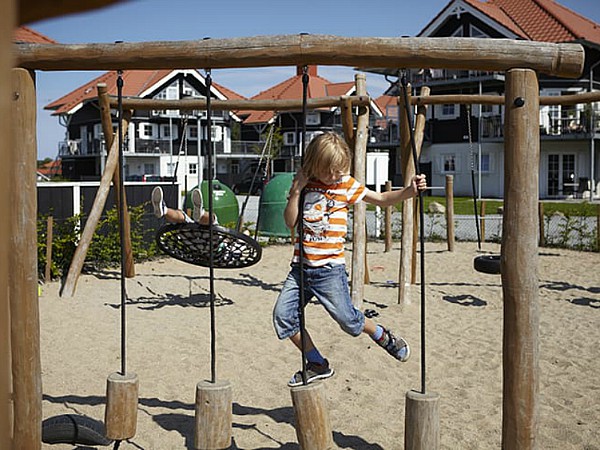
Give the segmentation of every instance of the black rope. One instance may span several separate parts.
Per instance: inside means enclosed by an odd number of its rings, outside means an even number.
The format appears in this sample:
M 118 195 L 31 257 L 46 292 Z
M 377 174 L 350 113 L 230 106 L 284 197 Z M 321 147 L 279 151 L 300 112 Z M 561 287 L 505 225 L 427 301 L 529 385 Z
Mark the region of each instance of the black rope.
M 207 123 L 206 141 L 208 149 L 207 153 L 209 161 L 208 166 L 208 202 L 209 224 L 209 269 L 210 291 L 210 307 L 211 329 L 211 382 L 216 383 L 216 328 L 215 305 L 214 278 L 214 241 L 213 237 L 214 233 L 213 214 L 213 160 L 212 137 L 211 89 L 212 83 L 211 72 L 208 68 L 206 73 Z
M 121 375 L 126 375 L 126 299 L 127 295 L 126 292 L 125 273 L 126 259 L 124 242 L 125 240 L 125 226 L 124 195 L 124 171 L 122 170 L 124 161 L 123 158 L 123 131 L 122 127 L 123 121 L 123 113 L 122 96 L 123 84 L 122 71 L 118 69 L 117 76 L 118 114 L 119 115 L 118 126 L 118 162 L 119 166 L 116 170 L 120 172 L 118 191 L 117 195 L 120 200 L 119 213 L 119 221 L 121 260 Z
M 425 285 L 425 270 L 424 219 L 424 209 L 422 191 L 418 190 L 419 211 L 420 225 L 420 275 L 421 297 L 421 393 L 426 394 L 426 318 Z M 420 170 L 413 128 L 413 120 L 407 92 L 408 86 L 405 73 L 402 73 L 401 80 L 404 103 L 409 124 L 409 133 L 413 159 L 415 167 L 415 173 L 420 175 Z
M 304 272 L 303 221 L 304 189 L 301 192 L 299 200 L 298 235 L 299 244 L 300 292 L 299 315 L 301 342 L 302 372 L 302 381 L 305 386 L 307 383 L 306 369 L 307 370 L 305 344 L 306 340 L 305 317 L 304 311 L 305 307 Z M 301 171 L 304 153 L 306 134 L 307 99 L 308 91 L 308 87 L 309 79 L 307 66 L 303 66 L 302 83 L 303 87 L 302 96 L 302 122 L 301 141 L 300 156 L 301 160 L 300 169 Z

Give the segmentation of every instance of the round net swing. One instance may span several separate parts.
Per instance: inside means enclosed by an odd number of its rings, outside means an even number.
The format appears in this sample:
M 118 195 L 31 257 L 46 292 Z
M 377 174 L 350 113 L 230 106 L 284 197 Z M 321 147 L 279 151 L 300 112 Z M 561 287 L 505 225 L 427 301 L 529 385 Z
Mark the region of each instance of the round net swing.
M 210 267 L 210 226 L 196 223 L 182 223 L 178 224 L 165 224 L 158 231 L 156 235 L 156 241 L 160 249 L 170 256 L 184 262 L 205 267 Z M 263 252 L 257 241 L 242 233 L 217 225 L 213 225 L 213 268 L 242 268 L 251 266 L 260 261 Z

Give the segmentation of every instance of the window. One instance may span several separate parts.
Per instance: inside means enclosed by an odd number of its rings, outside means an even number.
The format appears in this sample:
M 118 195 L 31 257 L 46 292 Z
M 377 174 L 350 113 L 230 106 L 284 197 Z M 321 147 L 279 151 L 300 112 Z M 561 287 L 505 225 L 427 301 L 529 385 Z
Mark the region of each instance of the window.
M 457 118 L 459 115 L 459 111 L 458 105 L 454 104 L 444 104 L 442 105 L 435 105 L 434 107 L 435 117 L 441 120 L 447 120 Z
M 470 30 L 469 30 L 471 39 L 472 38 L 489 38 L 489 36 L 478 28 L 472 25 L 470 25 Z
M 446 104 L 442 105 L 442 115 L 445 116 L 453 116 L 455 113 L 455 105 L 453 104 Z
M 161 138 L 167 140 L 171 139 L 175 140 L 178 139 L 178 129 L 176 125 L 172 124 L 171 126 L 168 124 L 161 124 L 160 127 L 160 132 Z
M 322 131 L 316 131 L 312 132 L 307 132 L 306 135 L 306 145 L 307 145 L 317 136 L 323 133 Z
M 175 169 L 177 165 L 177 163 L 169 163 L 168 161 L 167 166 L 167 173 L 169 176 L 173 176 L 175 172 Z
M 306 118 L 306 124 L 309 125 L 319 125 L 320 123 L 320 113 L 318 112 L 308 112 Z
M 211 138 L 213 142 L 218 142 L 222 141 L 222 127 L 220 126 L 213 125 L 211 128 Z
M 140 139 L 155 139 L 157 136 L 157 124 L 147 123 L 143 123 L 143 122 L 139 124 L 138 134 Z
M 474 167 L 476 171 L 480 169 L 480 173 L 489 173 L 493 172 L 493 168 L 492 164 L 493 160 L 492 156 L 488 153 L 482 153 L 481 156 L 481 163 L 479 166 L 479 155 L 477 154 L 474 155 Z
M 188 125 L 187 130 L 187 138 L 190 140 L 198 140 L 198 129 L 197 125 Z
M 296 145 L 296 136 L 295 132 L 286 132 L 283 134 L 284 144 L 285 145 Z
M 235 175 L 240 173 L 240 168 L 239 163 L 232 163 L 231 166 L 231 173 Z
M 441 173 L 455 173 L 457 166 L 457 160 L 455 154 L 446 154 L 440 155 L 441 169 Z
M 189 163 L 188 169 L 188 173 L 191 175 L 193 175 L 197 174 L 197 170 L 198 166 L 197 163 Z
M 154 164 L 150 163 L 145 163 L 144 166 L 144 174 L 154 174 L 155 172 L 155 168 Z

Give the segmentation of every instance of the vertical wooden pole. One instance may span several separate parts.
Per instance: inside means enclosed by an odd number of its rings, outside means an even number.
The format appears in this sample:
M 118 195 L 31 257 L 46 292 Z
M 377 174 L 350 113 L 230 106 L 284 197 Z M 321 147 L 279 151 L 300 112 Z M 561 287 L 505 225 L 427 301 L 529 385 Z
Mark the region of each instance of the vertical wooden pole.
M 485 242 L 485 208 L 486 204 L 485 200 L 481 200 L 480 217 L 480 221 L 481 239 L 481 243 Z
M 354 125 L 353 118 L 353 110 L 352 103 L 350 98 L 345 98 L 342 104 L 342 124 L 344 135 L 345 140 L 350 149 L 354 149 L 355 143 Z
M 385 213 L 384 216 L 385 238 L 385 243 L 384 252 L 389 252 L 392 247 L 392 210 L 393 206 L 389 206 L 384 209 Z M 385 191 L 392 191 L 392 184 L 389 180 L 385 182 Z
M 195 448 L 199 450 L 204 450 L 227 449 L 231 447 L 232 425 L 232 395 L 231 384 L 227 381 L 218 381 L 214 383 L 206 381 L 197 384 L 196 392 L 195 415 Z
M 109 439 L 120 441 L 132 438 L 136 435 L 139 382 L 137 375 L 133 373 L 122 374 L 116 372 L 109 375 L 107 379 L 106 392 L 106 404 L 105 413 L 106 435 Z
M 13 31 L 16 25 L 16 16 L 17 0 L 0 0 L 2 11 L 0 15 L 0 118 L 0 137 L 0 155 L 2 155 L 2 164 L 0 164 L 0 193 L 0 212 L 6 218 L 15 212 L 13 193 L 16 188 L 16 182 L 12 175 L 15 171 L 14 159 L 15 151 L 11 141 L 12 118 L 11 101 L 13 97 L 13 92 L 11 80 L 11 69 L 13 64 L 12 47 Z M 10 275 L 9 250 L 12 237 L 11 220 L 0 220 L 0 448 L 12 450 L 12 427 L 13 419 L 11 365 L 9 286 Z
M 539 225 L 539 246 L 544 248 L 545 244 L 545 231 L 544 210 L 544 206 L 543 204 L 540 200 L 538 203 L 538 209 L 539 219 L 538 217 Z
M 46 244 L 46 260 L 44 280 L 46 283 L 51 281 L 52 254 L 53 236 L 53 216 L 48 216 L 47 221 Z
M 410 304 L 410 287 L 409 280 L 411 265 L 412 246 L 413 236 L 413 224 L 414 220 L 413 207 L 414 202 L 412 198 L 403 202 L 402 211 L 401 246 L 398 285 L 398 304 L 402 305 L 406 305 Z M 404 187 L 408 185 L 415 174 L 414 164 L 412 154 L 410 138 L 410 132 L 408 116 L 403 99 L 404 94 L 401 92 L 398 99 L 400 128 L 400 149 L 401 167 Z M 410 102 L 411 93 L 409 85 L 407 94 Z M 405 88 L 400 87 L 401 91 Z
M 117 210 L 119 214 L 123 211 L 124 215 L 124 237 L 125 265 L 125 276 L 132 279 L 135 275 L 135 269 L 131 242 L 130 219 L 130 215 L 127 207 L 127 203 L 125 191 L 123 191 L 123 199 L 120 198 L 120 179 L 122 175 L 122 167 L 117 165 L 112 178 Z M 118 139 L 117 133 L 113 132 L 112 119 L 110 112 L 110 107 L 106 83 L 100 83 L 97 86 L 102 125 L 106 148 L 110 151 L 119 151 L 118 146 L 113 147 L 113 141 Z M 121 203 L 124 205 L 121 210 Z
M 537 235 L 538 231 L 539 163 L 539 89 L 536 72 L 529 69 L 512 69 L 506 72 L 505 126 L 504 217 L 503 222 L 501 268 L 504 310 L 503 345 L 503 393 L 502 448 L 511 449 L 535 449 L 538 425 L 539 363 L 539 315 L 538 306 L 539 288 Z
M 364 297 L 364 284 L 366 265 L 366 205 L 363 201 L 353 206 L 353 244 L 352 261 L 351 296 L 353 305 L 357 308 L 361 310 Z M 368 137 L 368 132 L 369 110 L 367 107 L 359 107 L 356 130 L 354 138 L 354 176 L 360 183 L 366 183 L 366 149 Z M 363 73 L 355 75 L 356 91 L 356 95 L 366 95 L 366 77 Z
M 454 250 L 455 238 L 454 215 L 454 204 L 453 181 L 453 175 L 446 175 L 446 182 L 445 186 L 446 198 L 446 218 L 447 240 L 447 245 L 448 251 L 453 252 Z
M 11 275 L 9 289 L 11 318 L 12 374 L 13 381 L 14 415 L 13 448 L 20 450 L 32 450 L 41 448 L 42 395 L 38 295 L 37 250 L 37 220 L 36 165 L 37 156 L 36 133 L 36 100 L 34 74 L 24 69 L 13 69 L 12 74 L 13 102 L 12 107 L 12 147 L 19 150 L 14 153 L 14 176 L 18 183 L 18 189 L 14 189 L 12 198 L 13 204 L 12 213 L 8 215 L 13 232 L 11 241 L 10 256 Z
M 410 391 L 406 393 L 405 414 L 405 450 L 438 450 L 440 443 L 439 406 L 439 394 L 435 393 L 425 393 Z

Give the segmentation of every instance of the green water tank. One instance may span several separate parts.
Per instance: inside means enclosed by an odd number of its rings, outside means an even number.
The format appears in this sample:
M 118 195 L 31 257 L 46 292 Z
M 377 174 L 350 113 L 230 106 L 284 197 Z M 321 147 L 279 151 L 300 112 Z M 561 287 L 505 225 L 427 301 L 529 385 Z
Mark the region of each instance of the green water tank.
M 239 214 L 239 205 L 236 197 L 232 190 L 226 185 L 218 180 L 212 180 L 213 190 L 213 211 L 217 217 L 219 224 L 226 227 L 235 228 Z M 208 199 L 208 181 L 204 180 L 201 184 L 201 191 L 203 198 L 203 206 L 205 210 L 209 210 Z M 193 208 L 191 197 L 191 193 L 197 186 L 189 191 L 185 201 L 185 210 Z
M 283 215 L 287 202 L 287 196 L 292 184 L 295 173 L 277 173 L 268 183 L 265 187 L 261 196 L 259 206 L 259 221 L 258 228 L 260 235 L 278 237 L 289 237 L 291 233 L 285 223 Z

